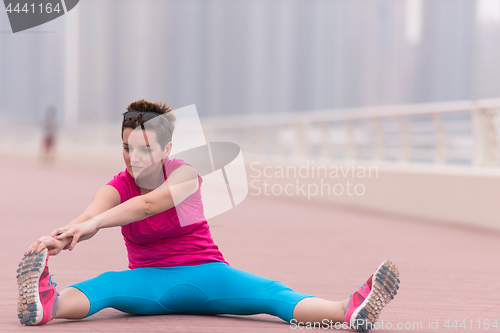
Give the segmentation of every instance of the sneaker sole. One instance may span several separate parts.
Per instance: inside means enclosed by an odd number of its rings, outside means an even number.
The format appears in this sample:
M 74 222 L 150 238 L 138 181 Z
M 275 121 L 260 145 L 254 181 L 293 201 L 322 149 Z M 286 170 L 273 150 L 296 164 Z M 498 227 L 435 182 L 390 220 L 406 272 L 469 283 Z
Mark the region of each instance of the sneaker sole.
M 45 268 L 47 256 L 47 250 L 45 247 L 40 253 L 27 256 L 25 256 L 19 265 L 17 279 L 19 292 L 18 313 L 18 317 L 21 323 L 28 326 L 38 325 L 41 321 L 43 317 L 43 309 L 40 301 L 38 287 L 40 277 Z
M 385 260 L 378 268 L 373 275 L 372 282 L 372 289 L 362 304 L 352 313 L 350 327 L 359 332 L 367 332 L 372 329 L 377 321 L 381 311 L 394 297 L 397 293 L 400 283 L 398 270 L 395 264 L 389 260 Z

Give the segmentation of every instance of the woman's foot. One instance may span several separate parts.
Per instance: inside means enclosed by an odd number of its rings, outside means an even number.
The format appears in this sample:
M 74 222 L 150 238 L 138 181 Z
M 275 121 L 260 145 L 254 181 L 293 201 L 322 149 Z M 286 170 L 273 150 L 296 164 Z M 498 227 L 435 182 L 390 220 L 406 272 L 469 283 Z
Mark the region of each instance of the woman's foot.
M 367 332 L 372 329 L 380 314 L 381 309 L 391 301 L 397 293 L 400 283 L 398 270 L 395 264 L 389 260 L 385 260 L 377 269 L 373 275 L 355 292 L 351 296 L 345 309 L 344 318 L 345 322 L 353 329 L 359 332 Z
M 49 254 L 46 248 L 39 253 L 25 256 L 19 265 L 17 279 L 19 291 L 18 314 L 21 324 L 29 326 L 44 324 L 53 319 L 57 312 L 59 303 L 58 294 L 55 288 L 56 285 L 51 280 L 47 265 Z

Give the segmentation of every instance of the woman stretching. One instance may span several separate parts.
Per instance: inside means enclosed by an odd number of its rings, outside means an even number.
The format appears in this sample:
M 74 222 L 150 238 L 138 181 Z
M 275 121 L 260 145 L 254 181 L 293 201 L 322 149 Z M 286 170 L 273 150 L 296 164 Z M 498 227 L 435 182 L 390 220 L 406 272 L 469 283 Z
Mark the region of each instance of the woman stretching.
M 129 105 L 123 116 L 122 129 L 123 153 L 126 169 L 97 191 L 89 205 L 83 213 L 65 226 L 57 229 L 31 244 L 19 266 L 17 278 L 19 290 L 18 317 L 23 325 L 42 325 L 56 318 L 77 319 L 88 317 L 105 308 L 111 307 L 127 313 L 144 315 L 180 313 L 191 314 L 232 314 L 236 315 L 271 314 L 297 326 L 318 323 L 338 324 L 362 332 L 372 329 L 382 309 L 396 294 L 399 282 L 397 268 L 390 260 L 384 261 L 361 287 L 346 300 L 334 302 L 295 292 L 282 283 L 236 269 L 228 264 L 213 241 L 204 214 L 200 191 L 203 181 L 194 168 L 180 159 L 169 159 L 175 116 L 168 105 L 140 100 Z M 121 226 L 127 250 L 130 270 L 106 272 L 92 279 L 72 285 L 58 294 L 50 277 L 47 264 L 49 255 L 56 255 L 62 250 L 73 250 L 78 242 L 93 237 L 100 229 Z

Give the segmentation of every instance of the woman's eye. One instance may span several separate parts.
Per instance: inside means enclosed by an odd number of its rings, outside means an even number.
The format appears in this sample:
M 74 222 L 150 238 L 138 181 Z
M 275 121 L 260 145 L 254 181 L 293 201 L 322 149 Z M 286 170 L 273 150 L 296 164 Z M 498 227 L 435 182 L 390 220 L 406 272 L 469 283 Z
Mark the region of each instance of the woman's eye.
M 149 148 L 143 148 L 142 151 L 145 152 L 151 152 L 151 149 Z
M 129 148 L 124 148 L 125 151 L 129 152 Z

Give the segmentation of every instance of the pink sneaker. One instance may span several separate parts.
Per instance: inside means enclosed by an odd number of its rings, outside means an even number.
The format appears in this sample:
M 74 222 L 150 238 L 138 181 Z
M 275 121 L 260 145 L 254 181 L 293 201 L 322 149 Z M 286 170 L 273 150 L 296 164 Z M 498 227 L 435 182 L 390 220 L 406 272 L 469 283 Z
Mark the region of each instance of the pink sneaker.
M 400 283 L 398 270 L 395 264 L 389 260 L 385 260 L 377 269 L 373 275 L 355 292 L 351 295 L 346 307 L 344 315 L 344 319 L 353 330 L 360 332 L 367 332 L 374 327 L 374 325 L 378 319 L 381 309 L 391 301 L 397 293 Z
M 55 288 L 56 284 L 52 283 L 47 264 L 49 255 L 46 248 L 39 253 L 25 256 L 19 265 L 17 279 L 19 291 L 18 314 L 21 323 L 28 326 L 41 325 L 46 323 L 53 319 L 57 312 L 59 303 L 58 294 Z

